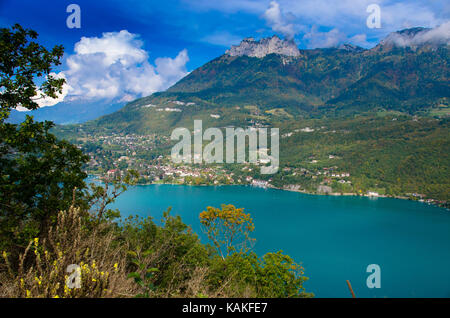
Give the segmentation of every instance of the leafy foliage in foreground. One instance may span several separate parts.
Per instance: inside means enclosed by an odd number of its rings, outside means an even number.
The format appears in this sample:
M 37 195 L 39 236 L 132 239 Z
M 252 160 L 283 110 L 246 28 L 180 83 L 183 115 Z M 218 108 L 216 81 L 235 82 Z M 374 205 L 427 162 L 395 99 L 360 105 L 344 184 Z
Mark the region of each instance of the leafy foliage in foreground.
M 70 206 L 74 193 L 73 189 L 81 189 L 85 187 L 84 179 L 86 175 L 82 169 L 83 164 L 87 161 L 87 157 L 73 145 L 65 141 L 58 140 L 48 131 L 53 125 L 49 122 L 41 123 L 33 121 L 29 116 L 26 121 L 19 125 L 7 124 L 0 124 L 0 169 L 2 173 L 0 181 L 0 248 L 14 244 L 18 246 L 25 246 L 30 238 L 38 236 L 40 232 L 47 230 L 58 211 L 66 209 Z
M 166 211 L 159 226 L 151 218 L 141 219 L 134 216 L 122 221 L 122 225 L 103 219 L 99 224 L 97 218 L 88 217 L 81 209 L 71 206 L 69 210 L 58 214 L 56 225 L 43 235 L 30 241 L 24 252 L 20 253 L 17 261 L 12 259 L 14 254 L 9 251 L 3 251 L 0 263 L 0 297 L 52 297 L 56 298 L 91 297 L 310 297 L 314 295 L 304 292 L 303 284 L 307 279 L 304 275 L 303 268 L 292 259 L 280 251 L 276 253 L 269 253 L 260 258 L 253 252 L 235 252 L 221 258 L 211 246 L 202 244 L 195 233 L 176 216 L 170 216 L 170 210 Z M 80 288 L 69 288 L 67 283 L 69 278 L 66 270 L 71 263 L 77 265 L 80 279 Z
M 59 45 L 50 50 L 48 50 L 34 41 L 38 35 L 35 31 L 23 28 L 21 25 L 16 24 L 10 28 L 0 28 L 0 86 L 2 89 L 2 94 L 0 94 L 0 121 L 5 120 L 9 115 L 11 110 L 17 108 L 19 105 L 30 110 L 38 108 L 37 100 L 46 96 L 56 98 L 56 94 L 62 92 L 62 87 L 66 80 L 55 78 L 51 73 L 52 67 L 60 64 L 60 60 L 63 55 L 63 47 Z M 42 79 L 42 85 L 36 85 L 36 79 Z
M 54 66 L 59 65 L 63 52 L 63 46 L 55 46 L 51 51 L 33 41 L 37 38 L 37 32 L 26 29 L 17 24 L 9 28 L 0 28 L 0 172 L 0 248 L 10 248 L 15 251 L 25 248 L 29 240 L 47 231 L 54 222 L 58 211 L 69 208 L 72 198 L 77 198 L 85 187 L 83 179 L 86 177 L 81 168 L 88 158 L 78 149 L 67 141 L 59 140 L 48 131 L 54 125 L 50 122 L 34 122 L 30 116 L 20 125 L 6 123 L 11 111 L 19 106 L 30 110 L 36 109 L 40 98 L 51 97 L 55 98 L 57 93 L 61 93 L 64 80 L 53 77 L 51 71 Z M 40 81 L 42 85 L 35 85 Z

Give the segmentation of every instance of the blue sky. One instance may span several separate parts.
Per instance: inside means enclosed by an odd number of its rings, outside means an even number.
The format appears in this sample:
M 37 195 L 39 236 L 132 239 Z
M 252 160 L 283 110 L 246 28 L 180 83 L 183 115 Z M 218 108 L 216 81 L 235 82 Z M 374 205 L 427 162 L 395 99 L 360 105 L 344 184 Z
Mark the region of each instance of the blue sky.
M 6 27 L 16 22 L 39 32 L 41 43 L 50 46 L 62 43 L 66 50 L 63 63 L 55 72 L 61 76 L 65 76 L 69 86 L 61 100 L 44 103 L 43 106 L 50 106 L 58 101 L 103 98 L 110 95 L 113 99 L 127 101 L 165 89 L 194 69 L 222 54 L 231 44 L 238 44 L 241 39 L 249 36 L 259 38 L 277 34 L 283 37 L 293 38 L 300 48 L 328 47 L 348 42 L 368 48 L 373 46 L 391 32 L 404 28 L 417 26 L 434 27 L 449 21 L 450 11 L 449 1 L 443 0 L 410 0 L 406 1 L 390 0 L 244 0 L 167 0 L 163 1 L 135 0 L 126 1 L 110 0 L 106 1 L 96 0 L 51 0 L 0 0 L 0 27 Z M 66 7 L 73 2 L 81 7 L 81 29 L 69 29 L 66 25 Z M 369 29 L 366 24 L 368 4 L 377 3 L 381 9 L 381 29 Z

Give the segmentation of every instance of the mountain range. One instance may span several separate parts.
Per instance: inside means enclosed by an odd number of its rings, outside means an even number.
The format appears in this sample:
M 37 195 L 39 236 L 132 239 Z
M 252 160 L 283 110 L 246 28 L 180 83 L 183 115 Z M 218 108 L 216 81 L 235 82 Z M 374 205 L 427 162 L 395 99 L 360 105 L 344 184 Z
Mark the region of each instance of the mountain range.
M 348 44 L 333 48 L 299 50 L 293 42 L 280 39 L 276 36 L 259 40 L 247 38 L 218 57 L 196 69 L 167 90 L 133 101 L 118 111 L 89 123 L 90 127 L 103 127 L 138 133 L 167 131 L 170 127 L 179 126 L 191 122 L 193 117 L 202 118 L 217 125 L 250 124 L 260 119 L 261 124 L 285 118 L 319 117 L 333 115 L 349 115 L 362 112 L 398 111 L 410 114 L 438 113 L 447 115 L 450 93 L 449 42 L 429 40 L 425 35 L 433 29 L 415 28 L 392 33 L 371 50 Z

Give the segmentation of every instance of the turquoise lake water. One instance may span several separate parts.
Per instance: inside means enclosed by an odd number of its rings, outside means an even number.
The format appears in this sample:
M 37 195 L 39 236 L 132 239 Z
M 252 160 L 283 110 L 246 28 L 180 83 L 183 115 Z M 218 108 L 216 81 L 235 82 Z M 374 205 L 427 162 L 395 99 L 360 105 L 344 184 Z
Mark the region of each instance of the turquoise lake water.
M 195 232 L 199 233 L 203 242 L 208 242 L 201 233 L 198 215 L 208 206 L 218 207 L 224 203 L 245 208 L 245 212 L 252 214 L 256 228 L 252 236 L 257 240 L 254 249 L 260 256 L 266 253 L 282 250 L 304 266 L 306 276 L 310 278 L 305 284 L 306 291 L 315 293 L 317 297 L 351 297 L 345 280 L 350 280 L 357 297 L 450 297 L 450 211 L 423 203 L 386 198 L 318 196 L 278 190 L 238 186 L 200 187 L 169 185 L 148 185 L 132 187 L 117 200 L 113 207 L 119 208 L 123 216 L 134 215 L 151 216 L 160 221 L 163 211 L 171 206 L 173 215 L 180 215 L 185 223 L 191 225 Z M 368 264 L 378 264 L 381 269 L 381 289 L 369 289 L 365 282 L 369 275 L 366 271 Z

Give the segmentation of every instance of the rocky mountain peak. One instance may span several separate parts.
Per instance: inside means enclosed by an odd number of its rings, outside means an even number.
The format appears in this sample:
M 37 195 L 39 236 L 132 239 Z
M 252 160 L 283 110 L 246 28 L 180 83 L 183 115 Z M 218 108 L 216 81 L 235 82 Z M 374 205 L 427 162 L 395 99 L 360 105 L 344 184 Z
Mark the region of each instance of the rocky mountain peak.
M 269 38 L 264 38 L 260 40 L 256 40 L 251 37 L 243 39 L 239 45 L 235 45 L 225 52 L 231 56 L 247 56 L 261 58 L 269 54 L 274 54 L 272 53 L 288 56 L 296 57 L 300 55 L 300 51 L 296 45 L 293 41 L 283 40 L 276 35 Z

